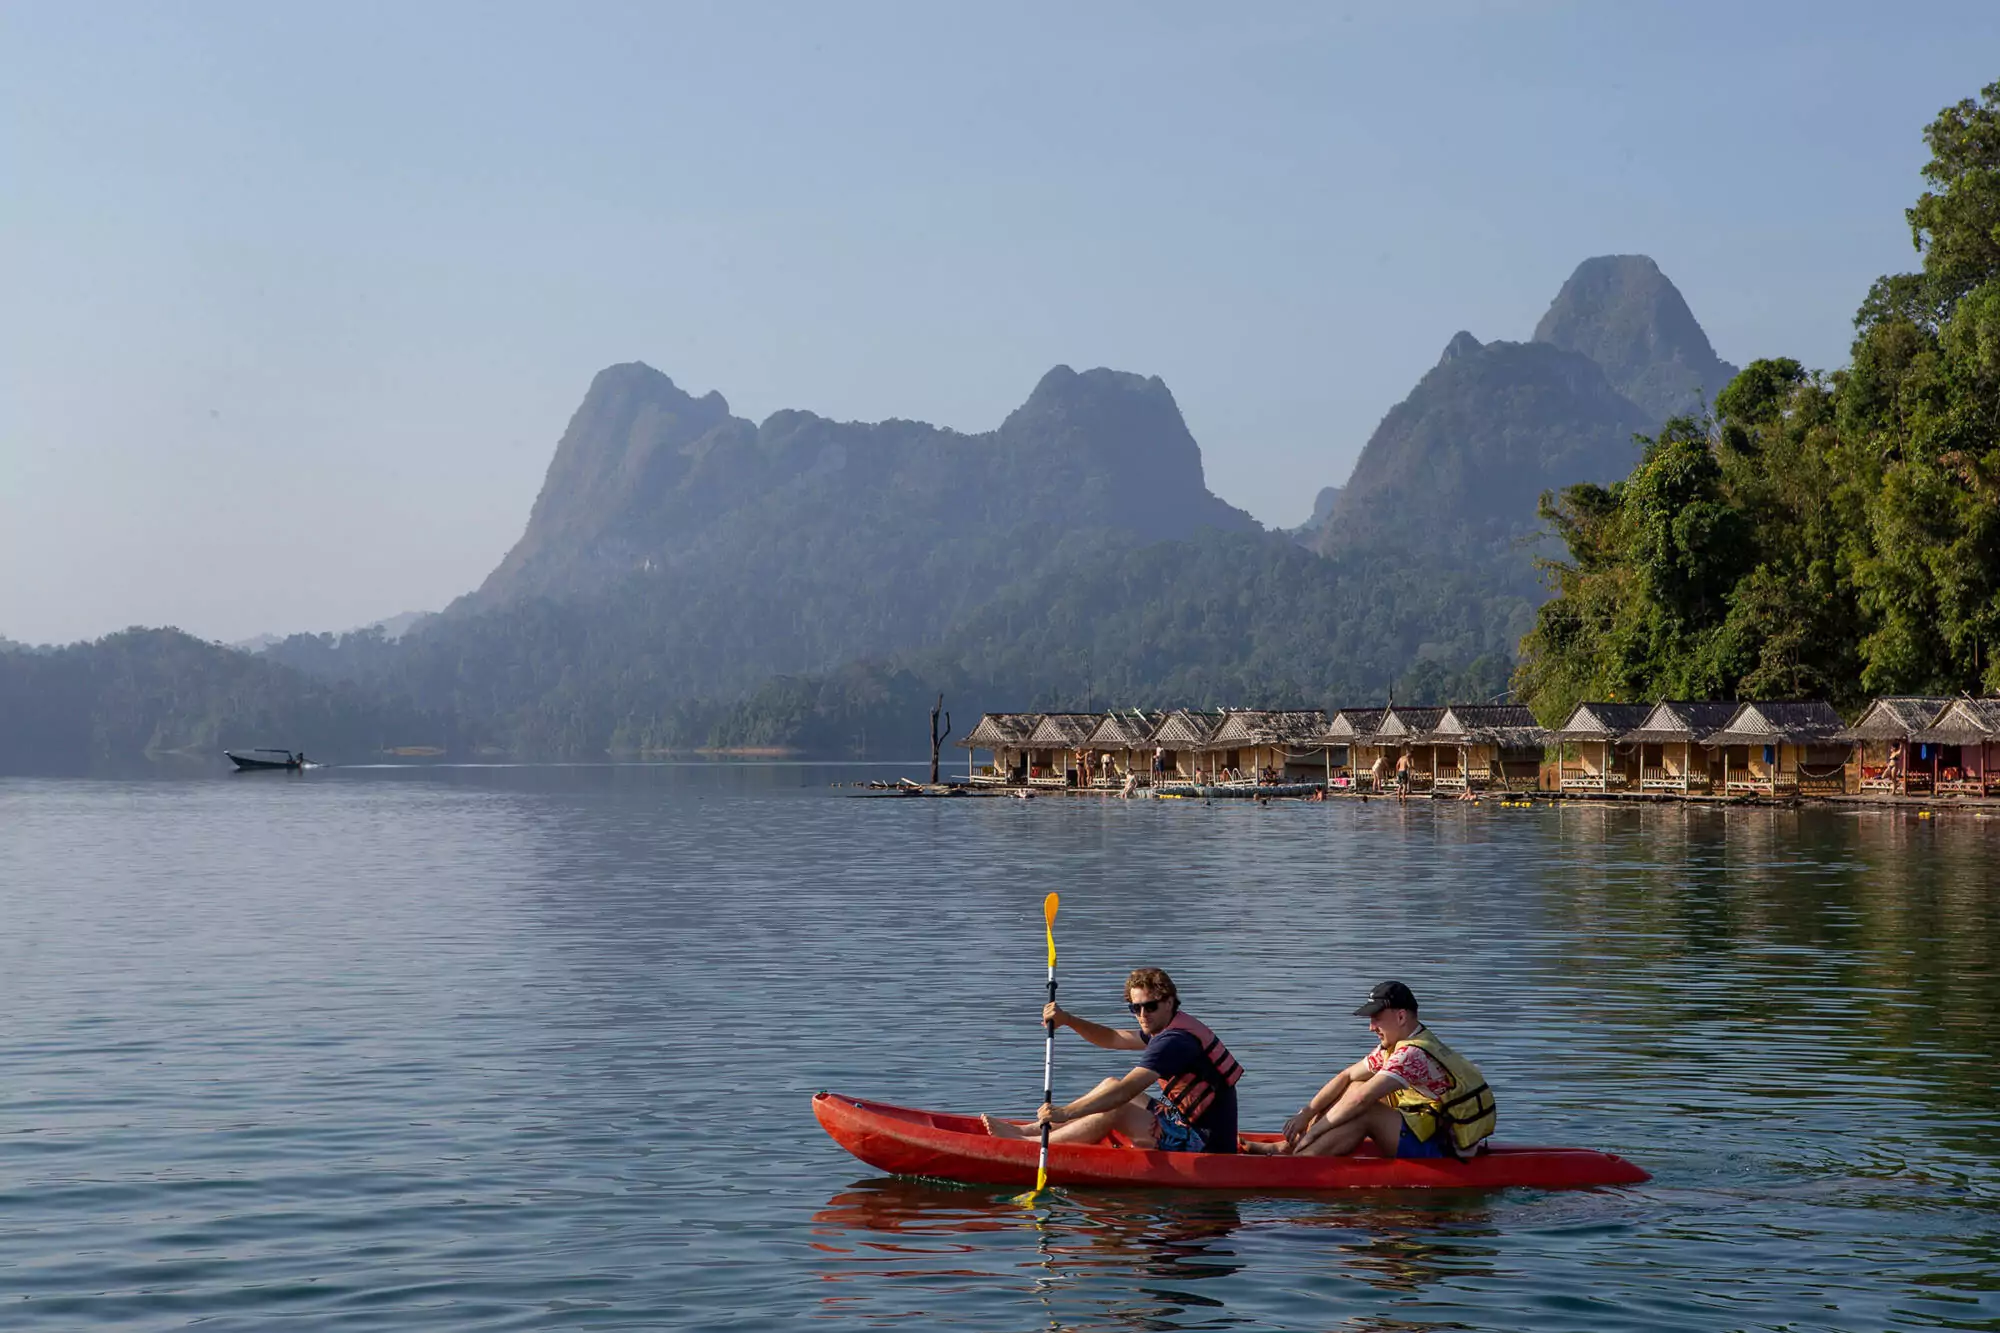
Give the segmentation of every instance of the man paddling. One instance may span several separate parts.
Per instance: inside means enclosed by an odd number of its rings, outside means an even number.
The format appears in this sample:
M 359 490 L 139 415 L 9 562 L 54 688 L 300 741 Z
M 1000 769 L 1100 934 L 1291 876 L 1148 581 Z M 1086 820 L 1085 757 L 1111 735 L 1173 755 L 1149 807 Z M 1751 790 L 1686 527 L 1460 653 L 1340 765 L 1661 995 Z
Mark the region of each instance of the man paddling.
M 1061 1107 L 1044 1104 L 1031 1131 L 994 1116 L 982 1116 L 989 1132 L 998 1137 L 1038 1137 L 1041 1123 L 1052 1125 L 1051 1143 L 1097 1143 L 1117 1131 L 1138 1148 L 1172 1151 L 1234 1153 L 1237 1149 L 1237 1103 L 1235 1085 L 1243 1070 L 1212 1031 L 1181 1009 L 1173 980 L 1159 968 L 1140 968 L 1127 976 L 1128 1008 L 1138 1021 L 1140 1031 L 1112 1029 L 1067 1013 L 1052 1001 L 1044 1007 L 1042 1022 L 1069 1027 L 1092 1044 L 1106 1049 L 1143 1051 L 1138 1064 L 1124 1077 L 1102 1079 L 1090 1093 Z M 1158 1082 L 1163 1094 L 1158 1101 L 1145 1096 L 1147 1085 Z
M 1392 980 L 1377 984 L 1355 1014 L 1366 1017 L 1380 1044 L 1363 1059 L 1338 1073 L 1284 1127 L 1284 1142 L 1258 1151 L 1314 1155 L 1342 1155 L 1354 1152 L 1367 1139 L 1384 1158 L 1466 1158 L 1482 1150 L 1496 1123 L 1495 1101 L 1478 1068 L 1445 1045 L 1418 1018 L 1418 1001 L 1406 983 Z

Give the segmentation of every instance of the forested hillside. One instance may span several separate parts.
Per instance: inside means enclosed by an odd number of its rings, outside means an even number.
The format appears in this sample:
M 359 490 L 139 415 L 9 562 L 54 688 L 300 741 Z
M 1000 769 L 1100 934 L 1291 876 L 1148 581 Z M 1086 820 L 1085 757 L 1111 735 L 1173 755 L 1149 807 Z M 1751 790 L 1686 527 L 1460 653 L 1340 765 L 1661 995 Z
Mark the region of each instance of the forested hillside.
M 1579 698 L 1826 697 L 1850 705 L 1871 694 L 2000 693 L 1994 646 L 2000 635 L 2000 82 L 1945 110 L 1927 129 L 1929 187 L 1907 212 L 1921 270 L 1879 278 L 1859 308 L 1850 367 L 1816 373 L 1783 356 L 1754 361 L 1716 400 L 1713 420 L 1677 420 L 1655 438 L 1631 476 L 1610 486 L 1576 485 L 1546 499 L 1541 507 L 1569 553 L 1553 567 L 1559 594 L 1540 611 L 1517 681 L 1546 720 Z
M 1281 534 L 1210 535 L 1179 542 L 1132 546 L 1006 593 L 952 631 L 944 648 L 892 663 L 859 664 L 824 676 L 775 680 L 738 704 L 682 711 L 675 719 L 721 745 L 844 748 L 861 740 L 919 736 L 930 696 L 941 689 L 964 708 L 1100 708 L 1110 706 L 1335 706 L 1394 695 L 1407 703 L 1490 697 L 1506 690 L 1514 643 L 1532 622 L 1538 590 L 1530 584 L 1507 587 L 1482 568 L 1421 569 L 1404 562 L 1360 556 L 1320 558 Z
M 222 748 L 285 745 L 327 759 L 357 758 L 395 746 L 453 747 L 461 743 L 455 720 L 383 702 L 355 686 L 318 681 L 279 664 L 214 645 L 170 629 L 137 629 L 54 650 L 0 649 L 0 772 L 62 771 L 112 759 L 167 752 L 194 752 L 214 757 Z

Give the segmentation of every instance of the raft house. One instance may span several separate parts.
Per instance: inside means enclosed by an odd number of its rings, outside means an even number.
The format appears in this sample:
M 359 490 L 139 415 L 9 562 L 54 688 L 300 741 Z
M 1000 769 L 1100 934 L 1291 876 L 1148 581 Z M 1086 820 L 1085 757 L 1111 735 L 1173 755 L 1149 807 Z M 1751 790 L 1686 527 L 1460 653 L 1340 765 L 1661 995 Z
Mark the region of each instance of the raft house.
M 1910 737 L 1917 747 L 1914 764 L 1930 763 L 1930 789 L 1933 794 L 1985 797 L 2000 786 L 2000 764 L 1996 764 L 1995 748 L 2000 746 L 2000 699 L 1953 699 L 1930 724 Z
M 1542 729 L 1525 706 L 1500 704 L 1352 707 L 1334 710 L 1194 709 L 1043 713 L 988 713 L 958 744 L 967 750 L 970 787 L 1218 796 L 1391 793 L 1467 797 L 1490 792 L 1593 798 L 1784 800 L 1805 799 L 2000 798 L 2000 699 L 1893 696 L 1874 699 L 1850 725 L 1825 701 L 1586 701 L 1575 706 L 1556 729 Z
M 1875 699 L 1855 722 L 1836 735 L 1852 746 L 1853 789 L 1861 793 L 1904 795 L 1929 792 L 1930 772 L 1912 773 L 1910 761 L 1913 738 L 1953 702 L 1944 697 L 1894 696 Z
M 1321 710 L 1243 710 L 1227 710 L 1211 736 L 1196 749 L 1205 762 L 1208 778 L 1204 794 L 1235 794 L 1245 792 L 1304 794 L 1325 786 L 1327 765 L 1323 742 L 1328 720 Z

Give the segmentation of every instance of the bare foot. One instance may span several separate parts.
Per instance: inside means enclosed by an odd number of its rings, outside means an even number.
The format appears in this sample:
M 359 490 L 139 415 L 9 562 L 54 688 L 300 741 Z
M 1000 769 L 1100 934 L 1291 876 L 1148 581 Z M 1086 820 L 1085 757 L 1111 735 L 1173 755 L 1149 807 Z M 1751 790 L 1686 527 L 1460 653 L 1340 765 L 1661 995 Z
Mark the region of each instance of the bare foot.
M 987 1114 L 982 1114 L 980 1117 L 990 1136 L 998 1138 L 1023 1139 L 1029 1137 L 1025 1129 L 1006 1120 Z
M 1254 1155 L 1285 1155 L 1288 1151 L 1288 1146 L 1284 1141 L 1268 1142 L 1257 1140 L 1241 1139 L 1238 1148 L 1244 1153 Z

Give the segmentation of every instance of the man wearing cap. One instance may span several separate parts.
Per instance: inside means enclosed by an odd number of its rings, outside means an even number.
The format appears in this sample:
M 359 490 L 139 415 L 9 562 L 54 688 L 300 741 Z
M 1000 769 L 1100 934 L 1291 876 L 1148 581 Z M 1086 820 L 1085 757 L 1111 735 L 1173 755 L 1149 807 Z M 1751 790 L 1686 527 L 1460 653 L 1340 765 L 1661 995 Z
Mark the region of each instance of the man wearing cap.
M 1418 1018 L 1418 1001 L 1406 983 L 1393 980 L 1377 984 L 1355 1014 L 1366 1017 L 1380 1045 L 1360 1061 L 1336 1074 L 1284 1127 L 1285 1143 L 1269 1150 L 1307 1155 L 1342 1155 L 1354 1152 L 1367 1139 L 1384 1158 L 1465 1158 L 1481 1150 L 1496 1125 L 1495 1100 L 1478 1068 L 1445 1045 Z

